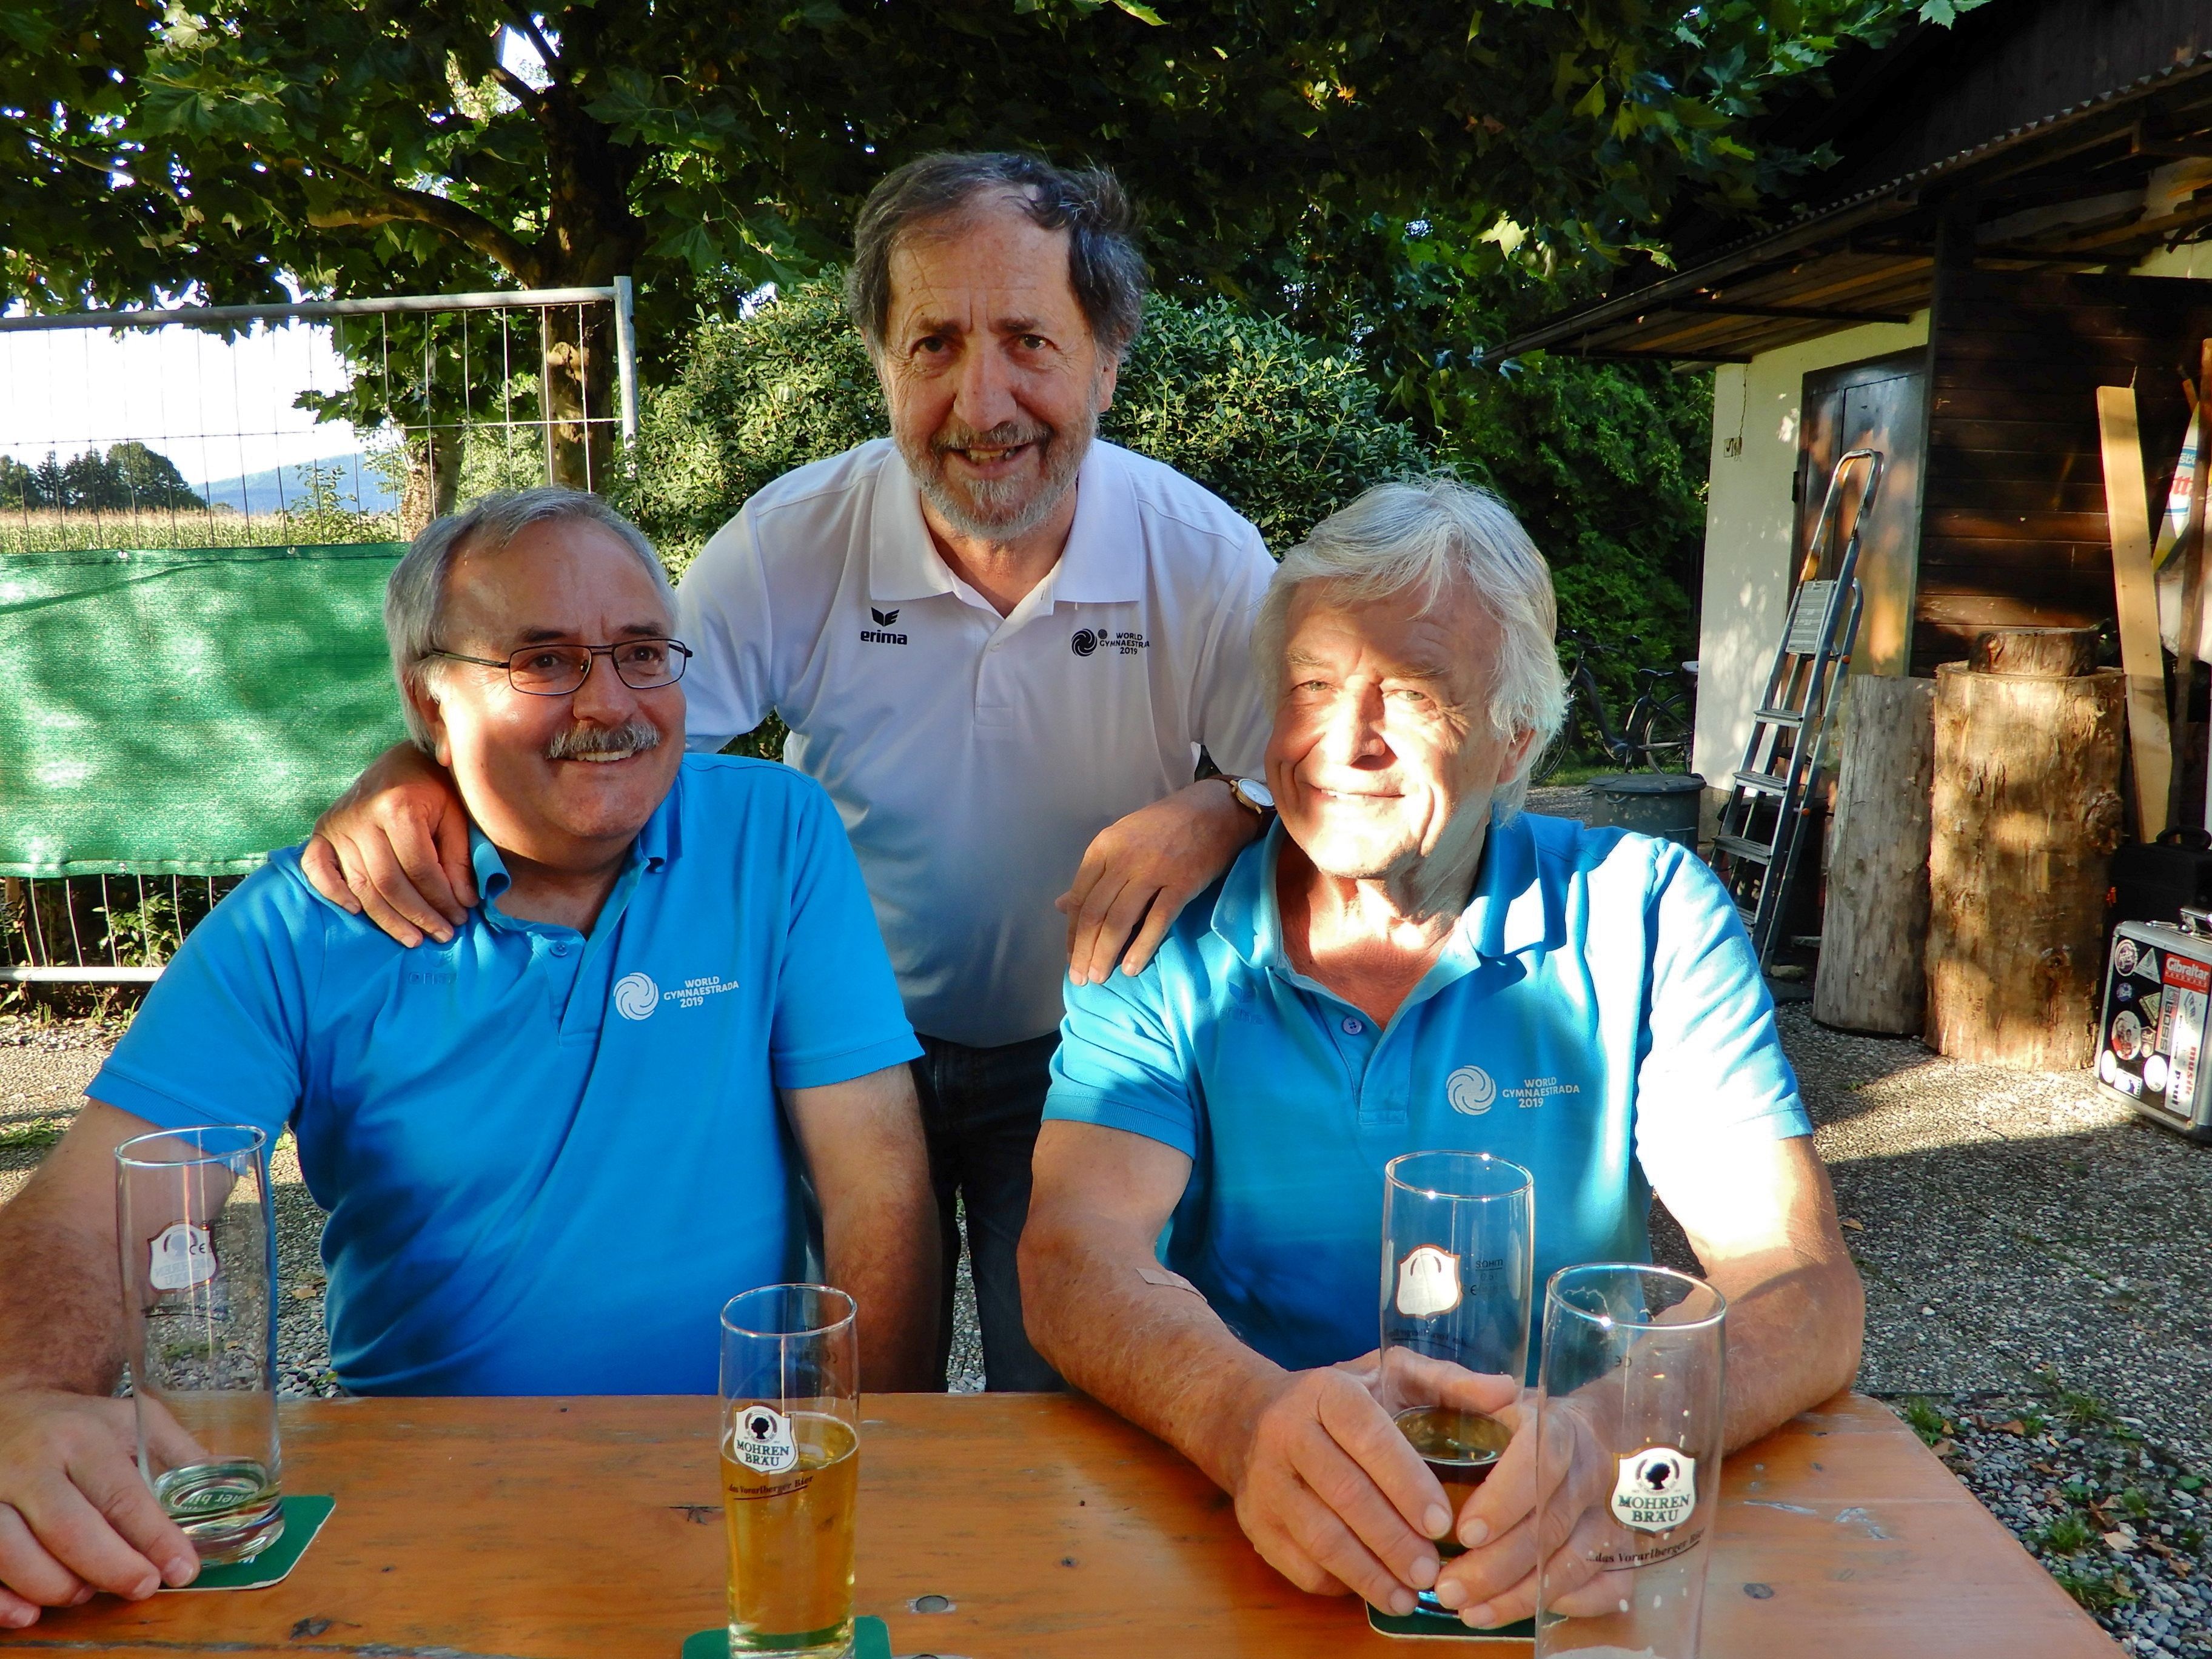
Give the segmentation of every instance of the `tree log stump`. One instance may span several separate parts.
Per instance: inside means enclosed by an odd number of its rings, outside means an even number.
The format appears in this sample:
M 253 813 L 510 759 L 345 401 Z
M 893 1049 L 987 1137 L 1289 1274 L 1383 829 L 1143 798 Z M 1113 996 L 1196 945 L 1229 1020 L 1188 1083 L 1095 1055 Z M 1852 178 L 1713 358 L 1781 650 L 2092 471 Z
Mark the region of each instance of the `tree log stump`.
M 1822 1024 L 1849 1030 L 1908 1035 L 1921 1031 L 1926 1006 L 1925 958 L 1929 919 L 1929 859 L 1936 684 L 1932 679 L 1854 676 L 1846 685 L 1843 743 L 1835 811 L 1830 830 L 1826 905 L 1813 1012 Z
M 2111 854 L 2121 838 L 2124 811 L 2118 788 L 2124 729 L 2124 674 L 2111 668 L 2078 678 L 2034 678 L 1971 672 L 1966 664 L 1945 664 L 1936 672 L 1925 1041 L 1946 1055 L 2027 1069 L 2077 1070 L 2092 1063 L 2102 951 L 2102 906 Z
M 1984 631 L 1974 636 L 1968 663 L 1973 672 L 2000 674 L 2070 678 L 2088 674 L 2094 667 L 2097 630 L 2085 628 L 2006 628 Z

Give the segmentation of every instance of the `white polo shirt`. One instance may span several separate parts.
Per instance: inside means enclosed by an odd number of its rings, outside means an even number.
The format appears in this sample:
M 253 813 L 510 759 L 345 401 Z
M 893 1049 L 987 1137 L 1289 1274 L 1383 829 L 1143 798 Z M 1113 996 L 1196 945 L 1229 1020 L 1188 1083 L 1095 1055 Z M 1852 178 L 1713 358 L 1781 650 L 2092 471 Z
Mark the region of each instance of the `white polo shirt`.
M 1273 566 L 1255 527 L 1210 492 L 1166 466 L 1104 442 L 1093 442 L 1079 476 L 1076 514 L 1061 561 L 1006 617 L 953 573 L 934 550 L 915 481 L 886 438 L 788 473 L 761 490 L 710 540 L 680 583 L 678 635 L 698 652 L 687 676 L 689 746 L 711 751 L 776 711 L 793 731 L 785 758 L 828 789 L 855 848 L 913 1024 L 925 1035 L 990 1047 L 1048 1034 L 1061 1019 L 1066 921 L 1054 908 L 1092 838 L 1111 822 L 1189 783 L 1200 744 L 1231 775 L 1258 773 L 1270 721 L 1249 664 L 1249 627 Z

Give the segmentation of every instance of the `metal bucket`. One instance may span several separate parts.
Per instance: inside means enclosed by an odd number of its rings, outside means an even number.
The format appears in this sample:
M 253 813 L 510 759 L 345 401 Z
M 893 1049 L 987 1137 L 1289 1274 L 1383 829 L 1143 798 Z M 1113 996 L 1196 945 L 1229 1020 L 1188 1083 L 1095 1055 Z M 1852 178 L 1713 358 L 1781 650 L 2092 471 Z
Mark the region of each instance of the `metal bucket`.
M 1591 823 L 1674 840 L 1694 853 L 1698 844 L 1700 806 L 1706 785 L 1701 775 L 1643 773 L 1595 780 L 1589 786 L 1598 799 L 1598 809 L 1592 816 Z

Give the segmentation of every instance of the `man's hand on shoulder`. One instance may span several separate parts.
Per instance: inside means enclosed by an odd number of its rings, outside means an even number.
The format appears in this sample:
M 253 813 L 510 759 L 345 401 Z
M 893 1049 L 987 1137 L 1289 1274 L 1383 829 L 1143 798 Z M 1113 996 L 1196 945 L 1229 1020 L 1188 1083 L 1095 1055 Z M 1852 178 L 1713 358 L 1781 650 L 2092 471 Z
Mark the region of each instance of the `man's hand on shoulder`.
M 427 936 L 447 943 L 477 899 L 470 852 L 468 817 L 448 773 L 410 743 L 386 750 L 318 821 L 301 856 L 301 869 L 319 893 L 354 915 L 363 915 L 401 945 L 412 948 Z
M 101 1590 L 141 1601 L 161 1586 L 188 1583 L 198 1571 L 198 1556 L 186 1535 L 170 1520 L 139 1474 L 132 1401 L 41 1389 L 0 1393 L 0 1626 L 21 1628 L 36 1622 L 41 1607 L 76 1606 Z M 167 1451 L 187 1458 L 192 1449 L 179 1430 L 171 1429 L 179 1443 Z
M 1109 824 L 1087 848 L 1070 890 L 1054 902 L 1068 918 L 1069 975 L 1079 984 L 1104 983 L 1114 969 L 1117 955 L 1125 975 L 1140 973 L 1183 906 L 1221 875 L 1258 831 L 1261 822 L 1252 811 L 1237 804 L 1221 779 L 1208 779 L 1191 785 Z

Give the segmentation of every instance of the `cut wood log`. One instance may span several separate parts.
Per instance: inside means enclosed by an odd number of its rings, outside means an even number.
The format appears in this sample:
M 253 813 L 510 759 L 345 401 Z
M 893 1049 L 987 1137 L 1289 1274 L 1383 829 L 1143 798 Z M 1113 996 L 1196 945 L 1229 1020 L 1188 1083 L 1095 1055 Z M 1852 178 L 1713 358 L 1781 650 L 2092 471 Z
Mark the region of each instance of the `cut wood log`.
M 2212 336 L 2200 343 L 2198 439 L 2193 458 L 2187 522 L 2179 554 L 2183 564 L 2182 607 L 2171 706 L 2169 750 L 2174 760 L 2170 772 L 2168 825 L 2188 825 L 2181 796 L 2190 749 L 2189 732 L 2192 681 L 2203 645 L 2203 581 L 2208 484 L 2212 483 L 2212 421 L 2204 420 L 2202 411 L 2212 400 Z
M 1944 664 L 1936 672 L 1925 1041 L 1948 1056 L 2027 1069 L 2078 1070 L 2093 1062 L 2102 943 L 2102 909 L 2111 854 L 2120 841 L 2124 812 L 2118 792 L 2125 690 L 2124 672 L 2113 668 L 2067 679 L 1972 673 L 1965 664 Z
M 2094 665 L 2097 629 L 2086 628 L 2043 628 L 2017 627 L 1987 629 L 1976 635 L 1970 651 L 1969 664 L 1975 672 L 2072 678 L 2088 673 Z
M 2161 651 L 2148 500 L 2135 392 L 2131 386 L 2099 387 L 2098 398 L 2107 522 L 2114 568 L 2118 626 L 2128 690 L 2128 730 L 2136 834 L 2146 842 L 2154 840 L 2168 822 L 2172 752 L 2163 655 Z
M 1844 735 L 1835 810 L 1829 833 L 1826 898 L 1813 1009 L 1816 1020 L 1843 1030 L 1908 1036 L 1922 1030 L 1926 1003 L 1924 963 L 1929 913 L 1929 858 L 1936 684 L 1933 679 L 1854 676 L 1846 686 Z

